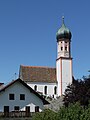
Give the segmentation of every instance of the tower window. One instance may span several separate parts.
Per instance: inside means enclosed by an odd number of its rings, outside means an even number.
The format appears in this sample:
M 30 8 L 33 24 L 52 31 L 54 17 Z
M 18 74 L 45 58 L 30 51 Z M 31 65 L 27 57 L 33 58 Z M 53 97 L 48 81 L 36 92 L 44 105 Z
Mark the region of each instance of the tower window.
M 63 49 L 63 47 L 61 47 L 61 52 Z
M 55 85 L 54 90 L 54 94 L 57 94 L 57 87 Z
M 67 51 L 67 45 L 65 48 L 65 51 Z
M 44 94 L 47 94 L 47 86 L 45 86 L 44 89 Z
M 37 85 L 35 85 L 34 88 L 35 91 L 37 91 Z

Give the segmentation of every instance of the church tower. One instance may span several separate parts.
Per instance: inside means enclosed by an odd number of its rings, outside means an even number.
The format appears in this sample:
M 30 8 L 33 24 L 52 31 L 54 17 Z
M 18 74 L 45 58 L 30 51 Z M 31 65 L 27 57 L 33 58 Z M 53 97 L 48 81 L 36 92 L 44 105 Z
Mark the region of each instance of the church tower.
M 60 96 L 64 94 L 65 90 L 66 89 L 68 85 L 72 83 L 72 75 L 73 77 L 72 72 L 72 64 L 71 49 L 71 38 L 72 36 L 70 30 L 65 26 L 64 21 L 64 17 L 62 17 L 62 25 L 59 30 L 58 30 L 56 34 L 57 44 L 57 54 L 56 67 L 57 79 L 58 85 L 58 89 L 57 93 L 58 91 L 58 96 Z

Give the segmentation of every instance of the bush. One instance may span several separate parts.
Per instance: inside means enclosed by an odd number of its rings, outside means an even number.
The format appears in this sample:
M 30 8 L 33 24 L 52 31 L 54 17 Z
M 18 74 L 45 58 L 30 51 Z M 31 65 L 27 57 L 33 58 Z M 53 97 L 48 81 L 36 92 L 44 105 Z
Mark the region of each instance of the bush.
M 35 113 L 35 115 L 33 115 L 32 120 L 56 120 L 57 113 L 56 113 L 49 109 L 44 110 L 43 112 L 39 113 Z
M 60 118 L 57 120 L 79 120 L 79 119 L 83 112 L 83 110 L 79 103 L 75 103 L 77 104 L 71 104 L 67 107 L 63 107 L 59 110 L 58 114 L 58 118 Z
M 68 107 L 62 106 L 64 107 L 60 108 L 60 110 L 56 113 L 48 109 L 49 110 L 44 110 L 44 111 L 40 113 L 36 113 L 33 117 L 32 120 L 90 120 L 90 104 L 86 107 L 81 106 L 80 103 L 77 103 L 73 104 L 69 104 L 69 106 Z

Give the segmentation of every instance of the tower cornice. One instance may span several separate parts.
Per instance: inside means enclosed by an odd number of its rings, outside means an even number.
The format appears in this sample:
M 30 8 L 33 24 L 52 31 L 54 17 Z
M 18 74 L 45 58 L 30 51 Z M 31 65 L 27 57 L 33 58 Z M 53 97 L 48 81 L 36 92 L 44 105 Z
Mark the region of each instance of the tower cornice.
M 56 61 L 60 59 L 64 59 L 71 60 L 74 58 L 68 57 L 60 57 L 56 59 Z

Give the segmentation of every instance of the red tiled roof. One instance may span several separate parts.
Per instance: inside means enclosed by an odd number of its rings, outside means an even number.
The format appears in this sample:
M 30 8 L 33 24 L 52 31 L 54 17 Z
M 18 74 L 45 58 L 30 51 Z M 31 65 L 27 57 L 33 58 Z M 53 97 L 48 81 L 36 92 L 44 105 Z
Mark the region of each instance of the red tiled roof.
M 31 66 L 25 66 L 21 65 L 20 67 L 20 71 L 19 76 L 23 81 L 28 82 L 45 82 L 52 83 L 56 82 L 56 68 L 43 67 Z

